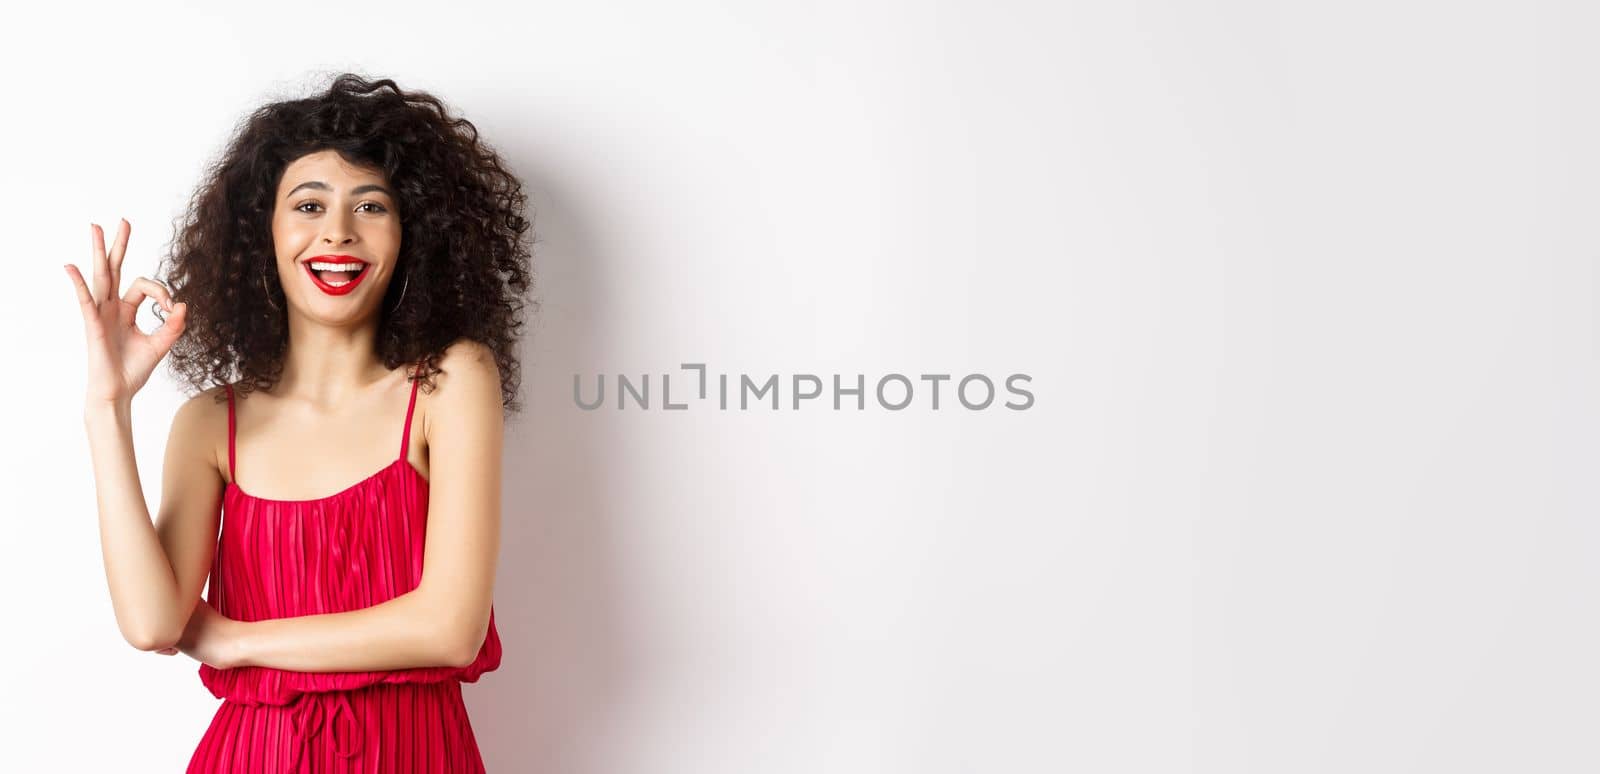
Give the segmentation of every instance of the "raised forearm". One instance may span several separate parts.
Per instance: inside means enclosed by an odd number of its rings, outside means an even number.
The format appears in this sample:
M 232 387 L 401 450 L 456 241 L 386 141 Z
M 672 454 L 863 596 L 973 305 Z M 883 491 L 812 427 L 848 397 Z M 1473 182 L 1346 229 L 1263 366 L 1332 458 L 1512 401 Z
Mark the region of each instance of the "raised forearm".
M 142 650 L 157 650 L 174 645 L 192 608 L 179 604 L 178 581 L 152 522 L 139 479 L 132 441 L 130 402 L 117 402 L 91 402 L 85 405 L 84 421 L 90 444 L 104 569 L 119 630 L 129 643 Z
M 420 588 L 382 603 L 358 610 L 247 622 L 233 622 L 233 657 L 229 666 L 259 666 L 306 672 L 349 671 L 370 671 L 443 666 L 461 666 L 471 662 L 482 643 L 484 634 L 471 631 L 472 625 L 461 613 L 460 606 L 431 598 Z

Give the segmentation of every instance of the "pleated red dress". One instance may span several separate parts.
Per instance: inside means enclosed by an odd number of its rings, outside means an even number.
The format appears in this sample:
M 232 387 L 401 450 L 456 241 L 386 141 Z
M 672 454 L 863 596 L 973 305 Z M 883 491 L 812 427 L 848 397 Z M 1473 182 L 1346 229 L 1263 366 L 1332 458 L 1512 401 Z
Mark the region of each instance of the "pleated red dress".
M 187 772 L 248 772 L 258 774 L 299 772 L 428 773 L 485 771 L 462 698 L 461 682 L 472 682 L 500 665 L 501 647 L 491 610 L 488 633 L 475 660 L 468 666 L 358 672 L 301 672 L 254 666 L 220 669 L 201 663 L 201 682 L 222 702 L 189 762 Z M 418 382 L 413 381 L 398 457 L 385 468 L 333 495 L 311 500 L 277 500 L 252 496 L 237 486 L 234 395 L 228 384 L 228 446 L 230 481 L 224 488 L 222 525 L 206 598 L 224 617 L 252 621 L 356 610 L 381 603 L 414 589 L 422 578 L 429 484 L 406 458 Z

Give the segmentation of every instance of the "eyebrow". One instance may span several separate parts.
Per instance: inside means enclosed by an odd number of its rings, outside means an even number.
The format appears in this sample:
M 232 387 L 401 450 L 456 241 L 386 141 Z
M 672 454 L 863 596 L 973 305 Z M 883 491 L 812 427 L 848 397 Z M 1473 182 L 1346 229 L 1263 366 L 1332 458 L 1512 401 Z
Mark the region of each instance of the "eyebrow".
M 308 188 L 332 192 L 332 187 L 323 181 L 306 181 L 296 186 L 287 193 L 285 198 L 288 198 L 301 189 Z M 372 191 L 382 192 L 392 198 L 396 198 L 392 191 L 382 185 L 372 184 L 365 184 L 351 189 L 351 195 L 358 195 Z

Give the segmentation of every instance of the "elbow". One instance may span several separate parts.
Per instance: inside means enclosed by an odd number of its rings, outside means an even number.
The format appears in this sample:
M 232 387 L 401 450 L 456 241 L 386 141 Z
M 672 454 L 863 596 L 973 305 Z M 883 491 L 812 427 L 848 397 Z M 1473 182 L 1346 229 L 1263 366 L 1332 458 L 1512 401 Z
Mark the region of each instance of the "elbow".
M 487 630 L 475 630 L 469 635 L 460 636 L 453 638 L 454 643 L 446 652 L 443 659 L 448 666 L 456 668 L 464 668 L 469 666 L 476 660 L 485 640 Z
M 475 661 L 486 640 L 488 631 L 490 609 L 486 606 L 481 615 L 473 614 L 454 596 L 445 596 L 445 592 L 424 590 L 424 585 L 410 592 L 419 606 L 414 615 L 406 616 L 413 621 L 414 636 L 419 638 L 430 662 L 445 667 L 461 668 L 469 666 Z
M 448 666 L 454 668 L 466 668 L 475 660 L 476 652 L 474 649 L 469 655 L 468 651 L 461 649 L 450 654 L 445 660 Z
M 136 649 L 149 652 L 174 647 L 178 644 L 187 626 L 188 616 L 186 612 L 176 619 L 150 611 L 140 611 L 136 614 L 123 615 L 119 613 L 117 617 L 120 632 L 125 640 Z
M 487 638 L 489 618 L 487 608 L 483 615 L 467 615 L 460 604 L 454 600 L 440 601 L 436 596 L 421 597 L 428 608 L 415 617 L 417 621 L 441 621 L 444 625 L 421 625 L 417 635 L 423 638 L 432 654 L 430 660 L 439 665 L 456 668 L 464 668 L 475 662 Z M 421 588 L 411 593 L 420 595 Z
M 152 652 L 176 646 L 180 636 L 151 627 L 146 628 L 124 628 L 122 632 L 124 639 L 134 648 L 141 651 Z

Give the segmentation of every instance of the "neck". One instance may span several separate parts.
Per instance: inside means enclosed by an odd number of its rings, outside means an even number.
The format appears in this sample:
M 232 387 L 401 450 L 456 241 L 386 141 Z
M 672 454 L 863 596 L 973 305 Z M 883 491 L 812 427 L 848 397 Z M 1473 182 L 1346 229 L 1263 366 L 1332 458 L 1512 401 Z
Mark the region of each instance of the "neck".
M 280 397 L 292 397 L 321 405 L 341 405 L 366 393 L 373 384 L 386 378 L 392 372 L 375 356 L 376 320 L 351 326 L 335 326 L 291 314 L 289 324 L 289 343 L 282 372 L 273 392 Z

